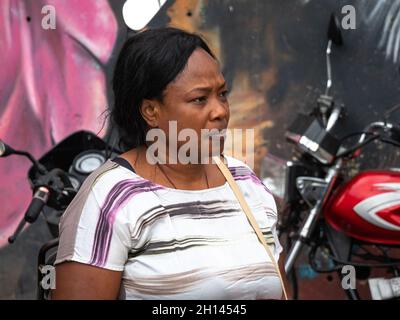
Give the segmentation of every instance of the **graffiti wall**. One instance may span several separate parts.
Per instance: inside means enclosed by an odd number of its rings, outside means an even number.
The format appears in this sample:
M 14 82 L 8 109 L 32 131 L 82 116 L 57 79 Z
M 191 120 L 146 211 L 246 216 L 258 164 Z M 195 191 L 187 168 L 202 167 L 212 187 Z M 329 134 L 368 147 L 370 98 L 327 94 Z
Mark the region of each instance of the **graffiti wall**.
M 344 19 L 343 6 L 350 4 L 354 6 L 356 15 L 356 29 L 343 30 L 344 46 L 333 50 L 332 58 L 333 78 L 333 96 L 346 107 L 346 117 L 342 119 L 334 134 L 344 135 L 380 117 L 383 111 L 399 102 L 400 0 L 387 1 L 283 0 L 169 0 L 157 1 L 152 12 L 146 13 L 151 19 L 147 27 L 173 26 L 202 34 L 218 57 L 231 90 L 230 98 L 231 113 L 230 128 L 255 129 L 255 171 L 260 174 L 262 161 L 269 154 L 282 161 L 291 158 L 291 149 L 284 139 L 285 129 L 298 111 L 309 112 L 325 88 L 326 77 L 325 56 L 327 27 L 331 11 Z M 0 138 L 15 148 L 27 150 L 38 158 L 55 144 L 76 130 L 83 129 L 92 131 L 103 137 L 107 135 L 107 129 L 103 125 L 103 113 L 112 103 L 110 80 L 116 57 L 123 41 L 135 31 L 127 27 L 122 15 L 126 0 L 36 0 L 1 0 L 0 5 L 0 59 L 2 66 L 0 77 Z M 26 177 L 29 164 L 26 159 L 15 157 L 0 160 L 0 298 L 35 298 L 36 257 L 38 249 L 50 236 L 42 219 L 27 228 L 16 244 L 9 246 L 7 240 L 17 226 L 31 197 L 30 187 Z M 387 161 L 396 165 L 397 155 L 389 154 Z

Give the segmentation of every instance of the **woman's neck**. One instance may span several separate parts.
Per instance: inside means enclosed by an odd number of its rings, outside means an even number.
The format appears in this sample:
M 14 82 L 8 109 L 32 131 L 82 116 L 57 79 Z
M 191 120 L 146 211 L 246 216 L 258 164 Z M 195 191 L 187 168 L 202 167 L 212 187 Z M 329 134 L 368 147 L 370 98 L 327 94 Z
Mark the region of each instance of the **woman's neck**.
M 159 160 L 158 166 L 161 167 L 162 173 L 168 176 L 167 179 L 169 178 L 178 188 L 184 187 L 205 188 L 207 179 L 206 175 L 207 173 L 208 164 L 198 163 L 199 164 L 193 163 L 183 164 L 178 161 L 170 161 L 168 155 L 169 153 L 167 148 L 166 151 L 166 155 L 162 156 L 155 157 L 149 153 L 151 152 L 146 153 L 148 150 L 146 146 L 142 146 L 139 151 L 138 155 L 141 160 L 146 162 L 146 165 L 153 166 L 155 162 Z M 159 159 L 164 159 L 160 162 Z

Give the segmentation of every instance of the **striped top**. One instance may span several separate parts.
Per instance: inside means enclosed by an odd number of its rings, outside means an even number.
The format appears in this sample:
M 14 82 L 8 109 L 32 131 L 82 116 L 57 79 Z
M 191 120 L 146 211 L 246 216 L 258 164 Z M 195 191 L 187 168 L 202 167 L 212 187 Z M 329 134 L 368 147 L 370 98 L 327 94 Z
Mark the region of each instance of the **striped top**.
M 120 299 L 280 299 L 282 292 L 279 278 L 267 253 L 254 232 L 228 183 L 204 190 L 183 190 L 168 188 L 152 182 L 138 175 L 130 168 L 114 160 L 109 160 L 88 177 L 62 217 L 60 223 L 60 242 L 57 254 L 56 264 L 66 261 L 73 261 L 123 272 L 120 294 Z M 241 190 L 277 261 L 282 250 L 276 234 L 277 215 L 275 202 L 271 193 L 249 167 L 241 161 L 225 155 L 228 167 Z

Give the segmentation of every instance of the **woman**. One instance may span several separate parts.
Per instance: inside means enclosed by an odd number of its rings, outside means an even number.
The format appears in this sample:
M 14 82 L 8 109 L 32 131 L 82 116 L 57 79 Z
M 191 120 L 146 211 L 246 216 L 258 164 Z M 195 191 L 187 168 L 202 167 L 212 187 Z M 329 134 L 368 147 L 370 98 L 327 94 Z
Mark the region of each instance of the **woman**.
M 226 84 L 216 59 L 207 45 L 199 36 L 172 28 L 143 31 L 128 40 L 120 53 L 114 74 L 113 87 L 116 102 L 110 116 L 119 129 L 122 144 L 130 150 L 97 169 L 85 182 L 62 218 L 60 225 L 60 242 L 56 263 L 56 287 L 51 296 L 55 299 L 281 299 L 282 290 L 276 270 L 264 248 L 255 235 L 224 176 L 215 163 L 201 161 L 215 155 L 215 140 L 211 136 L 201 137 L 201 129 L 226 129 L 229 121 L 229 108 Z M 236 159 L 222 155 L 224 135 L 216 136 L 222 147 L 216 153 L 228 166 L 244 195 L 277 260 L 281 251 L 275 228 L 277 217 L 275 202 L 271 194 L 246 164 Z M 205 145 L 213 152 L 194 156 L 198 161 L 184 162 L 172 152 L 170 125 L 175 121 L 178 133 L 191 128 L 199 137 L 194 145 L 200 148 Z M 166 147 L 153 154 L 149 151 L 153 145 L 145 135 L 155 129 L 165 133 Z M 186 142 L 177 140 L 177 151 Z

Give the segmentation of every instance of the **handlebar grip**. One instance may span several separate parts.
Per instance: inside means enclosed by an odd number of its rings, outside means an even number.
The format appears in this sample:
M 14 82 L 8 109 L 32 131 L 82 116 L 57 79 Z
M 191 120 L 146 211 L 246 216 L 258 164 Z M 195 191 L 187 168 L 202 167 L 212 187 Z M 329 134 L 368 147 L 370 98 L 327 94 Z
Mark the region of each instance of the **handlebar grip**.
M 46 204 L 49 197 L 49 190 L 45 187 L 41 187 L 35 192 L 30 204 L 25 214 L 25 221 L 32 223 L 36 221 L 39 215 L 43 208 Z
M 8 238 L 8 241 L 10 244 L 14 243 L 19 234 L 21 233 L 26 223 L 27 222 L 32 223 L 36 221 L 39 215 L 43 208 L 46 204 L 49 197 L 50 192 L 47 188 L 42 186 L 38 188 L 34 194 L 30 204 L 23 218 L 20 222 L 16 230 L 13 235 Z

